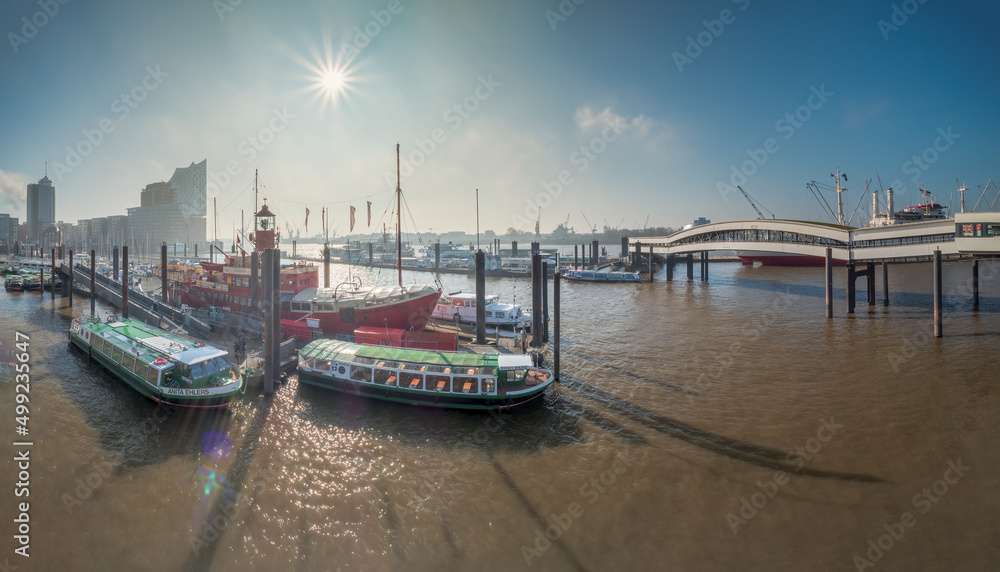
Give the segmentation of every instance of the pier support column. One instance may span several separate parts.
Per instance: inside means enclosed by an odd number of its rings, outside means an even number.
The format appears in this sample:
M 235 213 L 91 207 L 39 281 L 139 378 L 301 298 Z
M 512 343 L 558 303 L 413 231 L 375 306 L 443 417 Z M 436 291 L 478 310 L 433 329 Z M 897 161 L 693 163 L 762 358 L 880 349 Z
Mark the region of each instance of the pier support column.
M 561 296 L 560 292 L 561 278 L 560 272 L 558 270 L 554 273 L 553 282 L 554 321 L 553 326 L 553 370 L 554 380 L 558 382 L 560 378 L 560 300 Z
M 940 249 L 935 249 L 933 261 L 933 279 L 934 283 L 933 290 L 934 318 L 934 337 L 938 338 L 942 337 L 942 262 Z
M 160 259 L 161 257 L 161 300 L 163 304 L 170 304 L 171 302 L 168 295 L 168 273 L 167 250 L 167 245 L 165 241 L 161 245 Z
M 693 267 L 693 255 L 694 254 L 690 253 L 686 255 L 687 273 L 687 278 L 689 281 L 693 281 L 694 272 Z
M 832 254 L 832 249 L 827 246 L 825 254 L 825 265 L 826 307 L 826 318 L 833 318 L 833 277 Z
M 855 312 L 856 296 L 856 286 L 855 282 L 856 278 L 856 267 L 854 263 L 849 263 L 847 266 L 848 275 L 847 292 L 847 314 L 852 316 Z
M 90 309 L 91 317 L 95 317 L 96 313 L 96 252 L 91 249 L 90 262 L 90 290 L 91 294 L 90 299 Z M 54 276 L 53 274 L 53 292 L 54 290 Z
M 531 267 L 532 289 L 532 338 L 531 347 L 538 347 L 542 345 L 543 314 L 541 289 L 542 289 L 541 271 L 542 267 L 541 256 L 538 247 L 538 243 L 532 243 Z
M 972 276 L 972 293 L 973 311 L 979 311 L 979 259 L 973 259 Z
M 709 268 L 708 265 L 708 252 L 703 250 L 700 254 L 700 278 L 702 282 L 708 282 L 709 278 L 708 273 Z
M 868 304 L 870 307 L 875 305 L 875 292 L 876 288 L 875 283 L 875 267 L 874 263 L 868 263 L 866 269 L 867 277 L 867 282 Z
M 129 317 L 128 312 L 128 298 L 129 276 L 128 245 L 122 245 L 122 279 L 121 283 L 122 287 L 121 297 L 122 309 L 121 315 L 123 319 L 127 319 Z
M 485 283 L 485 253 L 480 249 L 475 254 L 475 274 L 476 296 L 476 345 L 483 345 L 486 343 L 485 320 L 485 308 L 486 304 Z
M 883 306 L 888 308 L 889 304 L 889 288 L 888 265 L 888 261 L 882 261 L 882 273 L 883 295 Z
M 69 275 L 67 283 L 68 287 L 67 289 L 69 297 L 69 307 L 72 308 L 73 304 L 73 266 L 74 250 L 70 248 L 69 255 Z

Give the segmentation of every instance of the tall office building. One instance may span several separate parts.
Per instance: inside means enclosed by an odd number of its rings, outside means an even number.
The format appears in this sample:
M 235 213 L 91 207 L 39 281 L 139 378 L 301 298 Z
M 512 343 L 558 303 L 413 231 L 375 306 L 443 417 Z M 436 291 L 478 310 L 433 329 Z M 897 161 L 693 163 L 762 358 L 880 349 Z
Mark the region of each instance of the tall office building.
M 27 185 L 27 214 L 28 238 L 29 242 L 36 242 L 40 240 L 42 232 L 56 223 L 55 212 L 55 189 L 51 181 L 46 175 L 37 183 Z
M 182 205 L 182 213 L 186 217 L 206 216 L 207 159 L 199 163 L 192 162 L 188 168 L 176 168 L 174 173 L 168 182 L 170 187 L 177 191 L 177 202 Z
M 18 219 L 12 217 L 8 214 L 4 213 L 0 213 L 0 253 L 5 254 L 10 254 L 14 252 L 14 244 L 17 234 L 16 229 Z

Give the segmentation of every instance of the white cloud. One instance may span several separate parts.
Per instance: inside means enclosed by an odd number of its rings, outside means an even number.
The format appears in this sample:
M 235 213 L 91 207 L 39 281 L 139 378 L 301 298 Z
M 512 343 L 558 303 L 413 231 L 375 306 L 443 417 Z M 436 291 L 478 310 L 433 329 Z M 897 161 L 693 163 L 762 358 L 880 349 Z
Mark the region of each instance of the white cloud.
M 598 112 L 589 106 L 582 106 L 576 110 L 575 121 L 580 130 L 586 133 L 600 132 L 607 125 L 620 126 L 624 133 L 633 135 L 638 138 L 645 140 L 647 149 L 652 152 L 660 151 L 664 145 L 675 141 L 675 136 L 673 128 L 654 119 L 641 114 L 630 118 L 615 112 L 608 106 Z
M 25 205 L 27 185 L 30 181 L 29 177 L 23 173 L 11 172 L 0 170 L 0 212 L 9 212 L 12 216 L 19 217 L 23 217 L 25 213 L 21 212 Z

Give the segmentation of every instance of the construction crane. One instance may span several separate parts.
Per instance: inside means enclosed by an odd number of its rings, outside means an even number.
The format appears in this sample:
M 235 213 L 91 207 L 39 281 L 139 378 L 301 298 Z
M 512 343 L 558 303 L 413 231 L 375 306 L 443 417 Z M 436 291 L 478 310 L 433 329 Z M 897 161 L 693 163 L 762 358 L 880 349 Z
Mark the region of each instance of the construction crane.
M 759 219 L 763 219 L 765 218 L 761 211 L 757 206 L 749 195 L 738 185 L 737 187 L 746 199 L 757 214 Z M 772 212 L 772 219 L 774 216 Z
M 589 229 L 591 234 L 596 234 L 596 229 L 597 229 L 596 225 L 593 225 L 582 211 L 581 212 L 581 213 L 587 224 L 587 228 Z

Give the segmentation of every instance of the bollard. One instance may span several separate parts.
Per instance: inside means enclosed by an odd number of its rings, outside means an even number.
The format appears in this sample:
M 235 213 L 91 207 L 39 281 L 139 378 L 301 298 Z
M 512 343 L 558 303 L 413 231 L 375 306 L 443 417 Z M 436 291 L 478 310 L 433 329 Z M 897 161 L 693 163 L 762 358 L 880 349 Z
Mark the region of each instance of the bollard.
M 942 338 L 942 262 L 940 249 L 935 249 L 933 261 L 933 280 L 934 329 L 934 338 Z

